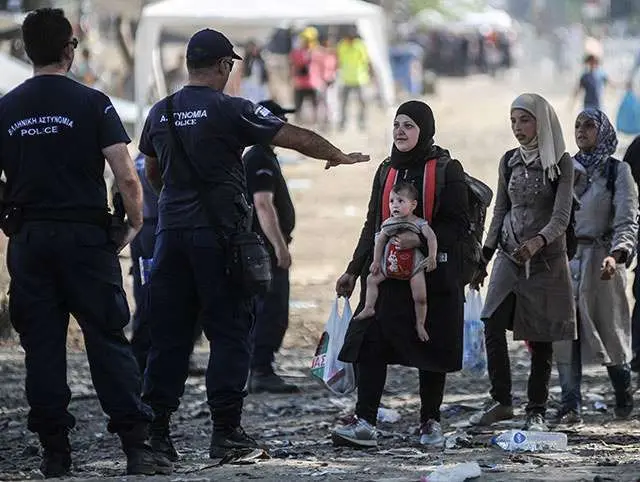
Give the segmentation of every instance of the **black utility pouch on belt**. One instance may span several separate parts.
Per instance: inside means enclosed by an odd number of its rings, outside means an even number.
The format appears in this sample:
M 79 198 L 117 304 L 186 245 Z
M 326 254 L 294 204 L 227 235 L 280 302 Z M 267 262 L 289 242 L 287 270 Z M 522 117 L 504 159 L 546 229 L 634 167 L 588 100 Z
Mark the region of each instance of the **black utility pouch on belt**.
M 173 112 L 173 95 L 167 98 L 168 125 L 175 154 L 182 158 L 190 173 L 191 184 L 197 189 L 199 197 L 210 223 L 223 243 L 227 256 L 227 272 L 237 289 L 250 296 L 266 294 L 269 290 L 272 282 L 271 260 L 264 242 L 260 236 L 250 230 L 250 224 L 253 218 L 252 210 L 243 194 L 238 195 L 235 202 L 238 207 L 243 210 L 247 221 L 245 226 L 240 226 L 237 232 L 227 235 L 223 232 L 219 218 L 215 208 L 209 201 L 209 190 L 200 177 L 195 166 L 186 151 L 175 126 Z

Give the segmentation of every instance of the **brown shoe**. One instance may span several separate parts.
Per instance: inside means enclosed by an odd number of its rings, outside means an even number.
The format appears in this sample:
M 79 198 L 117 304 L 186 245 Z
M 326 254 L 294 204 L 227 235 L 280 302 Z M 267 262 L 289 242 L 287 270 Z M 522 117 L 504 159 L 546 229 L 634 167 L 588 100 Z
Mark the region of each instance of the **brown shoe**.
M 496 402 L 483 412 L 477 413 L 470 417 L 470 423 L 473 425 L 484 426 L 488 426 L 499 421 L 511 419 L 514 417 L 512 405 L 503 405 Z

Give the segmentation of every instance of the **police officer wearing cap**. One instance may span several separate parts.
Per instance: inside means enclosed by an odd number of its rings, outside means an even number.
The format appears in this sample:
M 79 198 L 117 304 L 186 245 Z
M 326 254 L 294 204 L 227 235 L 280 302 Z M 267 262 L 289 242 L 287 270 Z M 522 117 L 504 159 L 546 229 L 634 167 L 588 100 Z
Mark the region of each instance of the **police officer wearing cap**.
M 255 309 L 255 322 L 252 337 L 251 373 L 249 383 L 249 391 L 253 393 L 265 392 L 276 393 L 294 393 L 299 391 L 297 386 L 286 382 L 273 371 L 274 354 L 279 350 L 288 326 L 290 285 L 289 280 L 289 270 L 291 263 L 289 248 L 295 223 L 295 210 L 278 159 L 272 147 L 267 144 L 253 146 L 243 157 L 246 172 L 248 192 L 255 206 L 253 229 L 265 239 L 272 262 L 273 279 L 269 292 L 256 298 Z M 286 114 L 293 113 L 296 109 L 285 109 L 271 99 L 259 103 L 280 119 L 287 121 Z
M 0 168 L 7 178 L 0 223 L 10 239 L 7 260 L 10 276 L 10 316 L 25 352 L 27 400 L 30 406 L 27 427 L 38 435 L 44 451 L 41 469 L 45 477 L 57 477 L 69 474 L 71 461 L 68 433 L 76 421 L 67 408 L 72 395 L 67 384 L 66 339 L 70 313 L 77 320 L 82 330 L 93 383 L 102 407 L 109 417 L 108 430 L 119 435 L 127 460 L 127 474 L 167 473 L 171 467 L 166 459 L 157 459 L 145 441 L 152 412 L 140 399 L 140 373 L 123 329 L 130 319 L 117 253 L 138 233 L 142 222 L 141 188 L 126 146 L 129 139 L 108 97 L 67 77 L 78 42 L 72 35 L 72 27 L 60 9 L 39 9 L 28 14 L 21 28 L 25 49 L 34 66 L 34 75 L 0 99 Z M 128 216 L 128 225 L 110 235 L 106 185 L 104 179 L 105 157 L 113 172 Z
M 315 132 L 289 125 L 263 107 L 241 98 L 226 96 L 223 91 L 237 56 L 230 41 L 220 32 L 206 28 L 194 34 L 188 43 L 186 55 L 189 83 L 175 94 L 155 104 L 148 115 L 141 137 L 140 150 L 145 154 L 147 176 L 160 193 L 158 229 L 150 284 L 148 309 L 152 346 L 145 375 L 143 399 L 151 405 L 156 415 L 151 430 L 151 446 L 176 460 L 178 456 L 170 438 L 169 427 L 170 416 L 178 408 L 187 375 L 194 325 L 199 317 L 210 346 L 210 357 L 206 376 L 207 398 L 213 421 L 210 458 L 224 457 L 230 449 L 255 448 L 259 445 L 241 428 L 241 415 L 250 362 L 250 332 L 253 321 L 251 296 L 234 288 L 226 271 L 227 253 L 219 233 L 230 235 L 248 220 L 241 201 L 246 192 L 246 180 L 241 155 L 243 148 L 252 145 L 275 145 L 294 149 L 308 156 L 327 161 L 327 167 L 367 161 L 368 157 L 359 153 L 345 154 Z M 217 219 L 215 226 L 208 215 L 214 208 Z M 205 206 L 199 194 L 206 188 Z M 198 181 L 192 179 L 193 168 L 197 169 Z

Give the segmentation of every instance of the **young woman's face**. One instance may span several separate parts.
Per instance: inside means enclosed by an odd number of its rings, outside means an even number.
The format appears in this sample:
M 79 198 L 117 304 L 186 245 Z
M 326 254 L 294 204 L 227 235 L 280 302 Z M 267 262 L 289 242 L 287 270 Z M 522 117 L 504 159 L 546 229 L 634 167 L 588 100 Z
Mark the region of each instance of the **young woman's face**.
M 529 144 L 536 136 L 537 132 L 537 123 L 535 117 L 528 112 L 521 109 L 514 109 L 511 113 L 511 125 L 513 134 L 521 145 Z
M 400 114 L 394 119 L 393 130 L 393 136 L 395 147 L 402 152 L 407 152 L 413 149 L 416 145 L 420 134 L 420 130 L 416 123 L 411 118 L 404 114 Z
M 584 115 L 579 115 L 575 124 L 575 138 L 577 146 L 581 151 L 585 152 L 593 150 L 597 144 L 598 130 L 594 120 Z
M 390 196 L 389 201 L 390 212 L 392 217 L 405 217 L 413 213 L 417 206 L 417 200 L 412 200 L 405 194 L 403 192 L 399 193 L 391 192 Z

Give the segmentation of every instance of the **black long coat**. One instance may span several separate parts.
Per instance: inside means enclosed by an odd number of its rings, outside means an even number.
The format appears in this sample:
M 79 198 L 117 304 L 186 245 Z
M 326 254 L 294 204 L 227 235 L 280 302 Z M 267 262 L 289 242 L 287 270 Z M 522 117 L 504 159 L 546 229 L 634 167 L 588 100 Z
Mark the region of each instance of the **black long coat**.
M 385 280 L 381 285 L 374 319 L 351 322 L 340 357 L 342 361 L 357 362 L 361 343 L 366 333 L 371 331 L 382 345 L 379 353 L 385 353 L 387 364 L 398 364 L 435 372 L 451 372 L 460 370 L 462 362 L 464 291 L 461 279 L 461 262 L 459 240 L 468 228 L 468 194 L 462 166 L 457 160 L 450 160 L 445 170 L 445 183 L 436 204 L 432 227 L 437 236 L 439 257 L 446 256 L 447 262 L 439 262 L 436 270 L 427 274 L 428 313 L 426 326 L 431 339 L 426 343 L 419 341 L 415 328 L 415 311 L 409 283 L 405 281 Z M 375 233 L 379 230 L 383 189 L 379 168 L 375 176 L 366 220 L 347 272 L 361 278 L 361 298 L 356 313 L 360 311 L 364 304 L 366 278 L 372 259 Z M 399 170 L 398 178 L 413 183 L 422 194 L 425 160 Z M 450 156 L 447 151 L 434 146 L 430 158 Z M 416 215 L 423 217 L 422 199 L 419 199 Z

